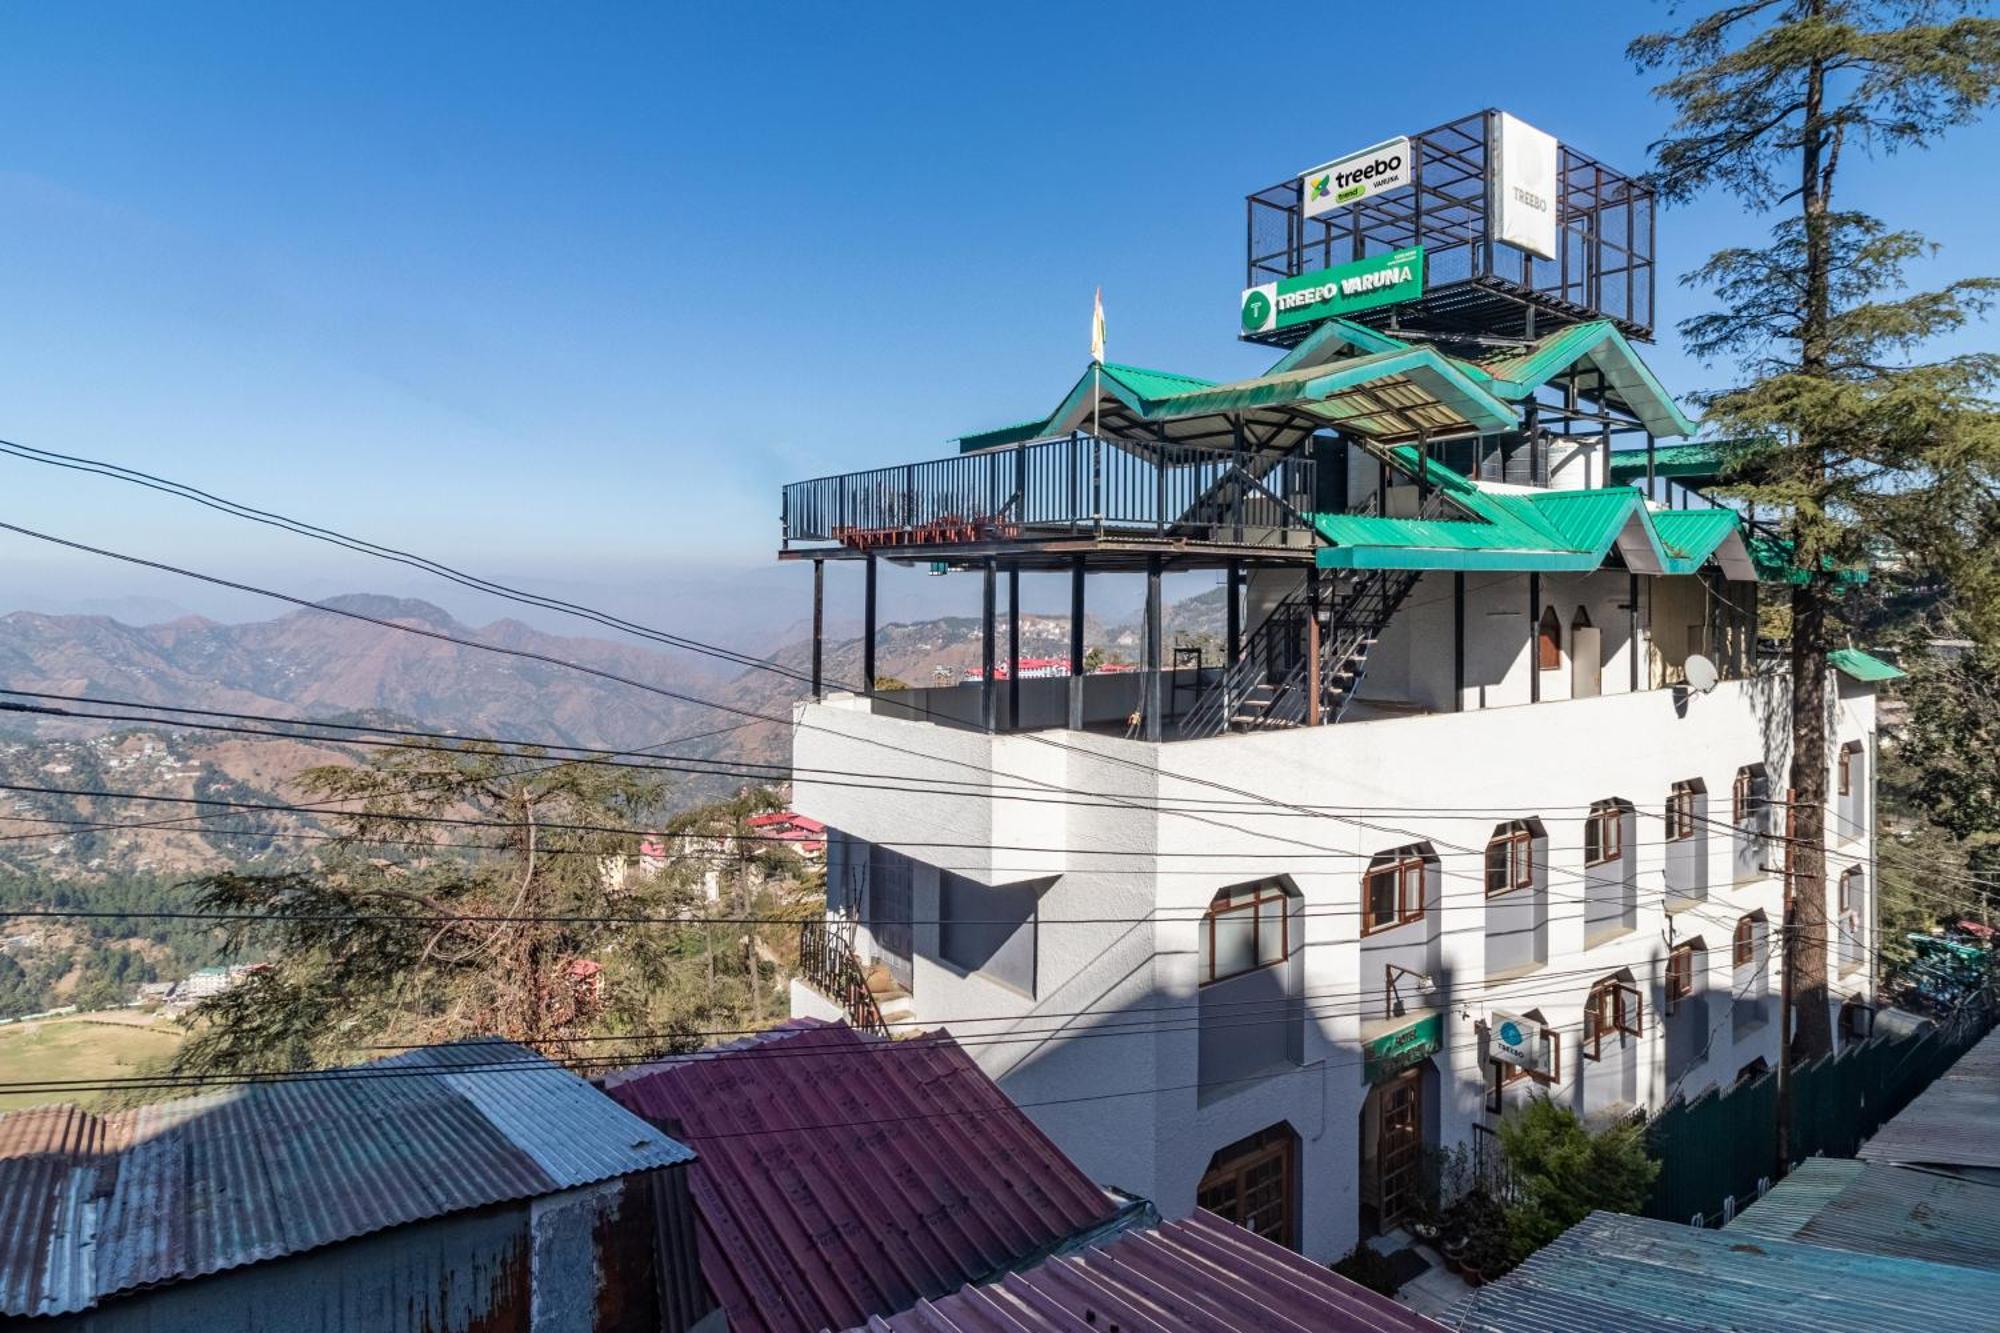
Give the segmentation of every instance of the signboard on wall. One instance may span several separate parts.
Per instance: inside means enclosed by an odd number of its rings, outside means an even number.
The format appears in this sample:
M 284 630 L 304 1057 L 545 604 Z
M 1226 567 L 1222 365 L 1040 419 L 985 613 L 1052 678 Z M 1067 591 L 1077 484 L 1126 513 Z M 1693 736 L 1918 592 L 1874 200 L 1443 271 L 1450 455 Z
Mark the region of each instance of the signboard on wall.
M 1553 1071 L 1552 1045 L 1542 1024 L 1513 1014 L 1496 1010 L 1492 1012 L 1489 1028 L 1489 1054 L 1491 1059 L 1514 1066 L 1528 1072 L 1547 1075 Z
M 1419 1064 L 1442 1048 L 1442 1014 L 1432 1013 L 1411 1024 L 1367 1042 L 1364 1046 L 1364 1078 L 1370 1084 L 1377 1084 Z
M 1496 114 L 1488 124 L 1488 217 L 1490 238 L 1547 259 L 1558 258 L 1559 146 L 1556 138 L 1504 112 Z
M 1245 334 L 1264 333 L 1420 297 L 1424 287 L 1423 247 L 1416 246 L 1252 287 L 1243 292 L 1240 323 Z
M 1396 137 L 1302 173 L 1300 180 L 1304 216 L 1314 218 L 1329 214 L 1367 198 L 1411 183 L 1414 157 L 1409 137 Z

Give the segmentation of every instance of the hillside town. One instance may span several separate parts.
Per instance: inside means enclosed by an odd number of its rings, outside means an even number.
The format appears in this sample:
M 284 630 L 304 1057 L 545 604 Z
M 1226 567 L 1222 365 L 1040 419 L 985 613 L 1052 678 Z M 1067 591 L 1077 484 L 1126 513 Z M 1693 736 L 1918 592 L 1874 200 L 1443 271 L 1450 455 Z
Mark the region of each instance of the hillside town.
M 146 338 L 167 374 L 111 351 L 158 288 L 50 305 L 98 392 L 39 392 L 0 368 L 0 464 L 25 480 L 0 525 L 45 560 L 0 625 L 0 1326 L 63 1333 L 1370 1333 L 1981 1328 L 2000 1298 L 2000 357 L 1990 352 L 1991 236 L 1940 244 L 1989 209 L 2000 21 L 1984 4 L 1755 0 L 1633 19 L 1450 12 L 1417 88 L 1362 69 L 1311 117 L 1280 120 L 1183 75 L 1216 69 L 1211 12 L 1157 15 L 1158 80 L 1107 68 L 1091 143 L 1044 142 L 1020 76 L 1031 50 L 1090 51 L 1137 35 L 1102 13 L 981 13 L 604 11 L 595 18 L 403 14 L 395 31 L 307 6 L 279 29 L 191 12 L 199 53 L 149 15 L 0 17 L 50 73 L 128 97 L 0 186 L 0 236 L 28 238 L 72 297 L 100 279 L 56 244 L 53 207 L 120 272 L 180 252 L 200 336 Z M 129 392 L 162 435 L 145 453 L 86 445 Z M 1052 200 L 1046 182 L 1082 171 L 1149 209 Z M 1015 305 L 1100 270 L 1060 321 Z M 1567 94 L 1504 75 L 1531 57 L 1576 76 Z M 241 238 L 188 249 L 189 218 L 227 216 Z M 1358 14 L 1341 41 L 1376 50 L 1404 30 Z M 1962 196 L 1883 165 L 1941 162 Z M 188 179 L 108 150 L 125 133 Z

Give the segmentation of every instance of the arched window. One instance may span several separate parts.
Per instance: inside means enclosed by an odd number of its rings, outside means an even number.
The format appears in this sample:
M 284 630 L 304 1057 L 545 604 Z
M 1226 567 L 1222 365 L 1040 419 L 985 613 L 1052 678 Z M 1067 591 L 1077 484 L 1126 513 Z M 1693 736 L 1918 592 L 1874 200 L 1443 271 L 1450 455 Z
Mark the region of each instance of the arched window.
M 1874 1011 L 1861 997 L 1850 997 L 1842 1005 L 1839 1021 L 1840 1036 L 1844 1042 L 1864 1040 L 1872 1034 L 1872 1022 Z
M 1757 936 L 1761 918 L 1756 912 L 1740 917 L 1734 928 L 1732 952 L 1733 967 L 1740 968 L 1753 965 L 1757 954 Z
M 1591 988 L 1585 1007 L 1582 1046 L 1584 1057 L 1594 1060 L 1601 1058 L 1603 1039 L 1621 1034 L 1639 1037 L 1642 1027 L 1642 1001 L 1638 990 L 1627 975 L 1616 974 L 1599 981 Z
M 1843 917 L 1856 910 L 1860 897 L 1862 869 L 1859 865 L 1850 866 L 1841 873 L 1838 883 L 1837 910 Z
M 1562 628 L 1561 619 L 1553 606 L 1547 606 L 1541 613 L 1538 630 L 1538 664 L 1540 670 L 1559 670 L 1562 665 Z
M 1204 984 L 1223 980 L 1286 960 L 1297 946 L 1290 910 L 1296 895 L 1282 880 L 1271 879 L 1224 889 L 1216 894 L 1202 923 L 1199 983 Z
M 1769 1071 L 1769 1065 L 1765 1058 L 1760 1056 L 1754 1059 L 1739 1070 L 1734 1080 L 1737 1085 L 1754 1081 L 1766 1075 Z
M 1681 841 L 1693 838 L 1697 830 L 1699 798 L 1705 793 L 1705 787 L 1699 778 L 1673 783 L 1665 810 L 1666 837 L 1670 841 Z
M 1592 867 L 1618 860 L 1623 856 L 1623 835 L 1624 815 L 1629 806 L 1616 798 L 1593 803 L 1586 819 L 1584 832 L 1585 864 Z
M 1696 992 L 1702 973 L 1706 966 L 1706 944 L 1699 937 L 1674 948 L 1669 955 L 1666 974 L 1666 996 L 1668 1013 L 1674 1013 L 1680 1002 L 1693 996 Z
M 1536 821 L 1514 820 L 1497 825 L 1485 852 L 1485 889 L 1489 897 L 1532 886 L 1534 882 L 1534 844 L 1541 831 Z
M 1837 794 L 1843 797 L 1853 795 L 1856 774 L 1863 747 L 1859 741 L 1851 741 L 1842 745 L 1838 753 L 1837 768 Z
M 1420 920 L 1424 917 L 1428 865 L 1436 859 L 1428 844 L 1419 843 L 1376 855 L 1363 878 L 1363 935 Z
M 1732 820 L 1739 826 L 1754 822 L 1761 823 L 1769 801 L 1769 781 L 1764 764 L 1751 764 L 1738 769 L 1732 792 Z
M 1576 610 L 1571 622 L 1572 635 L 1578 629 L 1592 628 L 1592 622 L 1585 606 L 1579 605 Z

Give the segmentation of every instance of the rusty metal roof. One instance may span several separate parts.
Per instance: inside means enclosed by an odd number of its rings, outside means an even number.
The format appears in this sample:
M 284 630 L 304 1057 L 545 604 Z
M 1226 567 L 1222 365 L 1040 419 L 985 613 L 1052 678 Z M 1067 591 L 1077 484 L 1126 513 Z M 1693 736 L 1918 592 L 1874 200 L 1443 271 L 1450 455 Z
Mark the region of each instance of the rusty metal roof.
M 702 1271 L 736 1332 L 843 1329 L 1017 1267 L 1110 1220 L 1118 1206 L 1055 1147 L 954 1041 L 942 1033 L 891 1041 L 863 1036 L 844 1025 L 795 1022 L 758 1040 L 642 1068 L 605 1081 L 612 1096 L 698 1150 L 688 1181 L 700 1216 L 698 1239 Z
M 1872 1162 L 1929 1166 L 1981 1174 L 2000 1171 L 2000 1097 L 2000 1030 L 1981 1039 L 1858 1150 L 1857 1157 Z
M 120 1291 L 207 1274 L 470 1208 L 532 1197 L 692 1159 L 691 1151 L 550 1062 L 509 1043 L 479 1041 L 427 1048 L 326 1075 L 246 1084 L 105 1116 L 68 1106 L 37 1107 L 0 1116 L 0 1315 L 49 1315 L 83 1310 Z
M 1868 1330 L 1872 1333 L 1928 1333 L 1967 1326 L 1975 1311 L 2000 1309 L 2000 1274 L 1906 1258 L 1878 1255 L 1658 1220 L 1594 1212 L 1504 1277 L 1473 1292 L 1446 1320 L 1453 1328 L 1501 1333 L 1633 1333 L 1643 1330 L 1737 1329 L 1771 1333 L 1820 1333 L 1832 1329 Z
M 1790 1240 L 1871 1254 L 1898 1256 L 2000 1272 L 2000 1189 L 1935 1171 L 1814 1157 L 1802 1164 L 1758 1202 L 1737 1216 L 1726 1229 L 1731 1233 Z
M 1110 1329 L 1172 1333 L 1352 1333 L 1444 1331 L 1442 1325 L 1361 1287 L 1253 1233 L 1199 1210 L 1187 1219 L 1123 1235 L 1109 1244 L 1050 1259 L 985 1286 L 971 1286 L 892 1316 L 871 1318 L 862 1326 L 874 1333 L 1097 1333 Z

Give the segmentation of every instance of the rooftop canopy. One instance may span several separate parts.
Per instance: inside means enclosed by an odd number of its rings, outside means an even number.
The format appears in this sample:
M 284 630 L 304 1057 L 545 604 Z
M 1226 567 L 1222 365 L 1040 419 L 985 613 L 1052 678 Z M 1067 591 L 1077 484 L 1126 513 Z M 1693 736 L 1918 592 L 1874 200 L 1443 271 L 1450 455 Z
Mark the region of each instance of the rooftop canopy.
M 1652 475 L 1673 480 L 1691 488 L 1698 489 L 1720 483 L 1729 469 L 1752 455 L 1758 442 L 1744 439 L 1713 439 L 1655 448 L 1652 452 Z M 1642 482 L 1648 474 L 1648 455 L 1644 449 L 1626 449 L 1613 452 L 1610 475 L 1613 481 L 1626 484 Z
M 1384 445 L 1517 429 L 1517 405 L 1560 376 L 1575 374 L 1579 397 L 1631 415 L 1656 436 L 1685 436 L 1695 429 L 1615 326 L 1603 321 L 1577 325 L 1487 359 L 1468 360 L 1343 319 L 1325 323 L 1260 377 L 1225 383 L 1113 363 L 1086 369 L 1050 415 L 962 437 L 959 446 L 967 452 L 1088 428 L 1095 419 L 1100 433 L 1192 443 L 1232 444 L 1235 417 L 1242 417 L 1251 448 L 1287 448 L 1312 431 L 1336 428 Z
M 1445 497 L 1456 517 L 1418 518 L 1339 514 L 1316 514 L 1314 525 L 1328 544 L 1316 553 L 1321 568 L 1582 572 L 1599 568 L 1615 546 L 1628 569 L 1645 574 L 1693 574 L 1712 558 L 1729 579 L 1747 580 L 1755 577 L 1736 512 L 1723 508 L 1672 511 L 1654 509 L 1631 487 L 1550 491 L 1494 486 L 1465 478 L 1403 446 L 1384 455 L 1411 475 L 1421 475 Z

